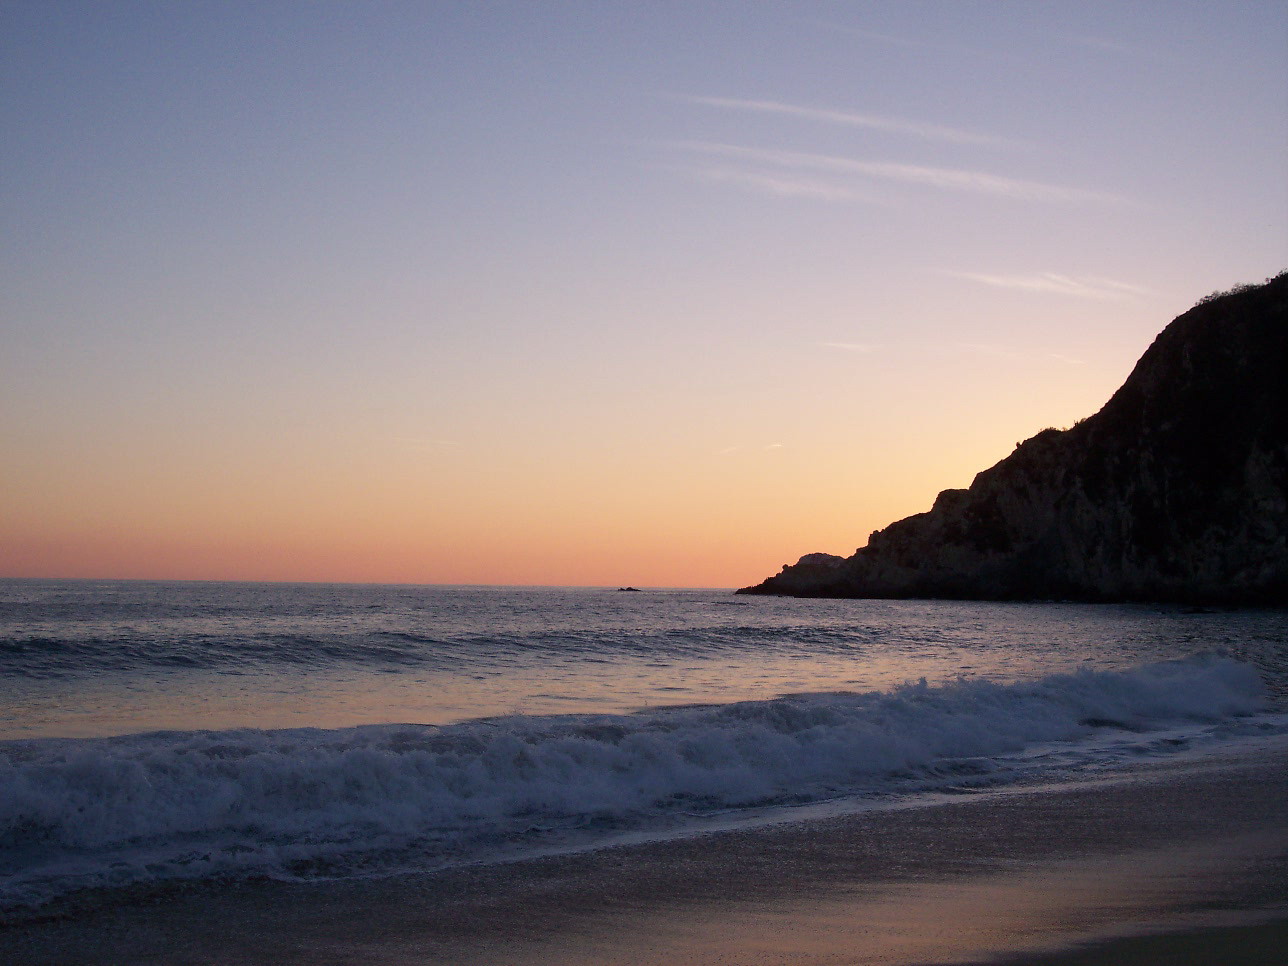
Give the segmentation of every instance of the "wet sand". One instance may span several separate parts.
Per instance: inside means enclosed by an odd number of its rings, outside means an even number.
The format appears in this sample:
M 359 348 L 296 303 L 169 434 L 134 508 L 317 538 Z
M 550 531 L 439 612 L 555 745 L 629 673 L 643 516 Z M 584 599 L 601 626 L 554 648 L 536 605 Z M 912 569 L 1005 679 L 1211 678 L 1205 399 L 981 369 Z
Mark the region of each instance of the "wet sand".
M 699 964 L 810 964 L 1027 963 L 1069 966 L 1086 963 L 1261 963 L 1258 950 L 1282 951 L 1288 913 L 1288 747 L 1279 739 L 1238 758 L 1177 761 L 1072 785 L 926 799 L 912 807 L 878 809 L 524 861 L 373 881 L 304 885 L 253 883 L 150 892 L 0 929 L 0 961 L 16 964 L 378 964 L 382 966 L 553 966 Z
M 1080 947 L 1046 955 L 1025 954 L 993 960 L 980 966 L 1219 966 L 1282 966 L 1288 948 L 1288 918 L 1268 922 L 1235 926 L 1202 928 L 1166 934 L 1131 937 L 1113 941 L 1084 944 Z

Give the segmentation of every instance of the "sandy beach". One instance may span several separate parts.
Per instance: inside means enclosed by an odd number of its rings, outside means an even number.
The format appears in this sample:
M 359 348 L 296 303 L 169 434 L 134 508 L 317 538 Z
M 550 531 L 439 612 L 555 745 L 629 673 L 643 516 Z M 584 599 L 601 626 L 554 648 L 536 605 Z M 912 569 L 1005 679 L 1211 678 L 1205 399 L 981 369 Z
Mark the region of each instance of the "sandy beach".
M 1137 936 L 1112 941 L 1088 943 L 1078 948 L 1050 954 L 1020 954 L 989 961 L 993 963 L 1035 966 L 1185 966 L 1208 966 L 1219 963 L 1246 966 L 1273 966 L 1283 962 L 1285 946 L 1288 941 L 1288 919 L 1277 919 L 1269 922 L 1236 926 L 1199 928 L 1155 935 Z
M 1288 745 L 1276 738 L 1247 746 L 1241 755 L 1174 760 L 1061 786 L 942 796 L 892 808 L 802 818 L 522 861 L 347 883 L 210 885 L 100 897 L 0 931 L 0 959 L 17 964 L 380 964 L 384 966 L 528 964 L 769 964 L 1082 963 L 1279 962 L 1288 904 Z

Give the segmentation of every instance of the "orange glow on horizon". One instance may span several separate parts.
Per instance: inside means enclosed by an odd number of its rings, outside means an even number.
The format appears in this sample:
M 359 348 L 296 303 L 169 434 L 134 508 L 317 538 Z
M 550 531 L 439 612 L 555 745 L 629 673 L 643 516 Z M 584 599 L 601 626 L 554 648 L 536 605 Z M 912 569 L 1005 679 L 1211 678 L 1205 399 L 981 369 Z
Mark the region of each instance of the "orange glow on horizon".
M 24 510 L 0 523 L 0 573 L 6 576 L 405 583 L 731 587 L 755 583 L 807 552 L 852 553 L 876 528 L 929 507 L 939 489 L 968 485 L 972 477 L 1046 424 L 1014 406 L 1014 397 L 1035 387 L 1000 384 L 994 397 L 953 411 L 942 398 L 954 390 L 951 371 L 932 372 L 942 395 L 910 394 L 895 411 L 849 417 L 841 399 L 816 399 L 830 419 L 773 425 L 753 442 L 715 448 L 699 431 L 684 437 L 672 422 L 619 437 L 592 433 L 590 441 L 511 445 L 500 455 L 481 445 L 426 446 L 356 439 L 348 450 L 304 440 L 287 452 L 249 438 L 197 446 L 135 438 L 133 448 L 53 454 L 31 471 L 10 504 Z M 1054 403 L 1075 417 L 1097 407 L 1072 393 Z M 877 394 L 893 392 L 889 379 L 859 381 Z M 843 396 L 851 387 L 834 378 L 832 392 Z M 88 456 L 97 470 L 91 478 L 80 467 Z M 755 418 L 774 423 L 766 410 Z

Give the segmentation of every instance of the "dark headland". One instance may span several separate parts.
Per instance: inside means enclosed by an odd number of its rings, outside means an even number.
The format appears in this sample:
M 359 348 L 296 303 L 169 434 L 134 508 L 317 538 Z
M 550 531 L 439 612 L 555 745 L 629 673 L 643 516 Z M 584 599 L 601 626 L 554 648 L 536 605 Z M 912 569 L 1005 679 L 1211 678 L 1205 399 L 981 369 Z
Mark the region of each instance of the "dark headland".
M 852 557 L 813 553 L 741 594 L 857 598 L 1052 599 L 1270 605 L 1288 605 L 1288 271 L 1262 284 L 1208 297 L 1166 327 L 1140 359 L 1128 379 L 1099 412 L 1064 430 L 1046 429 L 1021 444 L 1008 457 L 976 476 L 970 488 L 941 491 L 932 508 L 876 531 Z

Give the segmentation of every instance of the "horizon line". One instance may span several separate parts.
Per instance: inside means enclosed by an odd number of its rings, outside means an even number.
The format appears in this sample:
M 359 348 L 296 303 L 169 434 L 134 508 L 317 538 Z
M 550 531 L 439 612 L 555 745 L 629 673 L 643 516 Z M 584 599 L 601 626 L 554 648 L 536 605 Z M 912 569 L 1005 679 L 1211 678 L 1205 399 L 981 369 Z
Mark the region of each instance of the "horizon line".
M 637 585 L 611 583 L 595 584 L 484 583 L 470 582 L 429 582 L 407 581 L 278 579 L 248 578 L 156 577 L 77 577 L 0 575 L 0 581 L 132 583 L 217 583 L 314 585 L 323 586 L 382 586 L 423 587 L 491 588 L 574 589 L 609 589 L 615 592 L 621 587 Z M 692 585 L 646 585 L 638 585 L 638 590 L 737 590 L 738 586 Z

